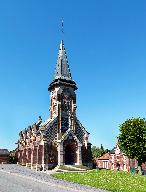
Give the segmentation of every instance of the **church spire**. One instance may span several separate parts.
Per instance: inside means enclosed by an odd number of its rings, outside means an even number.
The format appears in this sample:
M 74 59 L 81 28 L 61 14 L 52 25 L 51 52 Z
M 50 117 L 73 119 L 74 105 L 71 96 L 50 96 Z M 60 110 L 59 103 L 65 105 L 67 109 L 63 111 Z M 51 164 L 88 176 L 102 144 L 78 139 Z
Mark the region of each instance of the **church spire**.
M 72 79 L 69 67 L 66 53 L 63 40 L 61 40 L 60 47 L 59 49 L 57 62 L 55 72 L 54 79 L 59 79 L 72 80 Z

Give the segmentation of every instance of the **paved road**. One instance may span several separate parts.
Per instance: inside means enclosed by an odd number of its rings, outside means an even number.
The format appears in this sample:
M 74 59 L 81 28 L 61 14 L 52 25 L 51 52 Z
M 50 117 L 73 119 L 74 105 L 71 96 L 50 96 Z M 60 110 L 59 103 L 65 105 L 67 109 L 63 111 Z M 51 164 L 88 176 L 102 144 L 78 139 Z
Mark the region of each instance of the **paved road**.
M 25 167 L 22 167 L 18 165 L 0 165 L 0 192 L 105 192 L 102 190 L 100 190 L 77 184 L 71 183 L 65 181 L 52 178 L 49 174 L 34 171 L 29 169 Z

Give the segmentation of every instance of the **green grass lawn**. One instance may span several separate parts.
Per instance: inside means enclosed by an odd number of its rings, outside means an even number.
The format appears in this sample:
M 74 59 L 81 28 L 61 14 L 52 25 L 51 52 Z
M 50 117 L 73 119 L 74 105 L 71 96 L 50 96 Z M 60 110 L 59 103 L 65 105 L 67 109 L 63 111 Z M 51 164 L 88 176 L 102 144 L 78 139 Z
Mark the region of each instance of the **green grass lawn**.
M 62 173 L 57 173 L 53 175 L 52 176 L 59 179 L 63 179 L 69 181 L 78 183 L 102 189 L 104 189 L 115 192 L 146 192 L 146 176 L 141 176 L 136 174 L 132 174 L 125 172 L 120 171 L 102 170 L 92 170 L 94 171 L 89 171 L 85 173 L 74 173 L 70 172 Z

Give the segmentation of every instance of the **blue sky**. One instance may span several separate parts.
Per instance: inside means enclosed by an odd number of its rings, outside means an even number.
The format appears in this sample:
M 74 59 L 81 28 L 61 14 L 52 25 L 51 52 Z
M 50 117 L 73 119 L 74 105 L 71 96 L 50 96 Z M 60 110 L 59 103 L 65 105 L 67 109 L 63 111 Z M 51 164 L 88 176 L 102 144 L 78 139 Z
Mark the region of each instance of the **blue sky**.
M 37 120 L 40 114 L 44 120 L 49 117 L 49 105 L 50 95 L 47 89 L 53 77 L 57 56 L 59 44 L 62 37 L 60 30 L 61 18 L 64 17 L 64 40 L 72 75 L 78 86 L 77 95 L 77 113 L 80 120 L 90 133 L 90 140 L 92 144 L 98 146 L 102 143 L 105 148 L 111 148 L 115 145 L 119 130 L 119 125 L 128 118 L 135 117 L 146 117 L 146 1 L 124 0 L 91 0 L 69 0 L 55 0 L 51 1 L 45 0 L 27 0 L 23 1 L 17 0 L 0 0 L 0 99 L 0 148 L 14 149 L 16 147 L 15 143 L 18 139 L 18 132 Z

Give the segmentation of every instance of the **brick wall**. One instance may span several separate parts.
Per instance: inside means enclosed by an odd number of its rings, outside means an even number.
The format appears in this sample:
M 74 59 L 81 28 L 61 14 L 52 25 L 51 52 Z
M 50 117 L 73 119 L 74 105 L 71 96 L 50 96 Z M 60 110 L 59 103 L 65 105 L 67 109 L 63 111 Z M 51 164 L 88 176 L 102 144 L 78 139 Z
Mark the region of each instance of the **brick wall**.
M 0 155 L 0 164 L 3 163 L 8 163 L 9 161 L 9 155 Z
M 43 145 L 39 145 L 38 152 L 38 164 L 42 164 L 43 150 Z

